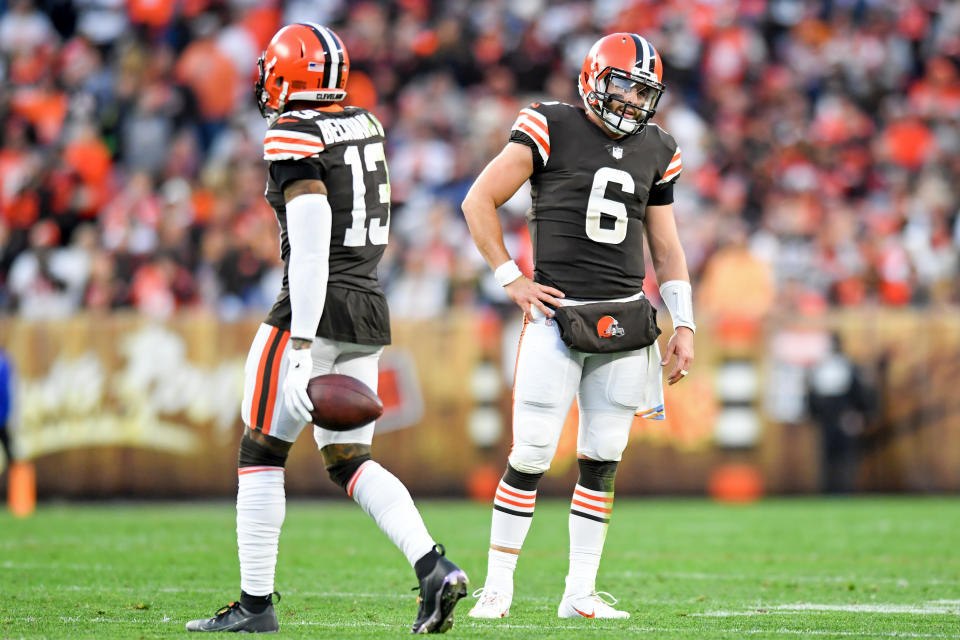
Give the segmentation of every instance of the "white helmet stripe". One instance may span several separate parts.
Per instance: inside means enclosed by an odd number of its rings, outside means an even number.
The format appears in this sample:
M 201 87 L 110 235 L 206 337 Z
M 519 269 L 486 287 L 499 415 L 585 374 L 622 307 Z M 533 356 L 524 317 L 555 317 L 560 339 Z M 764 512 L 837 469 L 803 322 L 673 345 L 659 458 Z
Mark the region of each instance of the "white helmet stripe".
M 649 67 L 650 59 L 650 50 L 647 40 L 641 36 L 633 35 L 637 50 L 640 70 L 646 71 Z
M 328 77 L 324 78 L 326 88 L 336 89 L 339 84 L 342 70 L 341 55 L 339 44 L 327 28 L 318 25 L 318 30 L 326 42 L 331 58 L 331 72 Z

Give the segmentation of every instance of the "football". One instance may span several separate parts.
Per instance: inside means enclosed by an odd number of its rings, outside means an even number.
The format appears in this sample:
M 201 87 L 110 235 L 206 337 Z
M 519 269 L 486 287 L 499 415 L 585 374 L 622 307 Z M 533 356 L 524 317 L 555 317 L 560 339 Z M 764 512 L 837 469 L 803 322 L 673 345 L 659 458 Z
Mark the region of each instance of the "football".
M 312 412 L 313 424 L 330 430 L 343 431 L 364 425 L 378 418 L 383 412 L 383 405 L 377 394 L 361 381 L 350 376 L 335 374 L 328 374 L 312 378 L 308 383 L 307 392 L 314 407 Z

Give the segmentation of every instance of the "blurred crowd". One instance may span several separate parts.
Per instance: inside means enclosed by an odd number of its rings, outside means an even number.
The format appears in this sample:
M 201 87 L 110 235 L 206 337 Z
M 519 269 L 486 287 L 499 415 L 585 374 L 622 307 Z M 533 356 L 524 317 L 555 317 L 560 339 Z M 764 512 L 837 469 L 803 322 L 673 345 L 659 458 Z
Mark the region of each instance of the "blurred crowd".
M 31 317 L 59 317 L 84 309 L 135 308 L 160 318 L 176 310 L 202 309 L 227 319 L 261 312 L 272 304 L 281 278 L 276 220 L 263 197 L 262 141 L 266 126 L 252 99 L 256 58 L 280 24 L 315 21 L 336 29 L 352 57 L 348 102 L 372 109 L 386 125 L 393 199 L 391 241 L 380 269 L 394 316 L 423 318 L 504 300 L 465 230 L 458 204 L 482 166 L 504 146 L 519 108 L 534 100 L 555 99 L 580 104 L 575 78 L 589 45 L 606 32 L 635 31 L 650 39 L 662 54 L 667 90 L 655 120 L 679 140 L 685 168 L 676 189 L 676 214 L 701 309 L 719 311 L 748 301 L 760 315 L 776 305 L 822 308 L 833 305 L 928 305 L 960 302 L 960 3 L 943 0 L 649 0 L 482 0 L 365 2 L 353 0 L 0 0 L 0 309 Z M 522 192 L 503 208 L 508 247 L 527 269 L 531 260 L 523 216 L 530 198 Z

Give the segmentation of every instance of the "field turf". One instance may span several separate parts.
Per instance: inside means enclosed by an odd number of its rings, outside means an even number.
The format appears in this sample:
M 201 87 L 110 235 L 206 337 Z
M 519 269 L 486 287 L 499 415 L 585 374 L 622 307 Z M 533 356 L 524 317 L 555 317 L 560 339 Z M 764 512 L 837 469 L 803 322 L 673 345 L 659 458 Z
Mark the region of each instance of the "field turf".
M 446 637 L 566 638 L 960 638 L 960 498 L 771 499 L 751 506 L 725 506 L 699 500 L 633 500 L 617 499 L 597 587 L 612 592 L 633 616 L 627 621 L 558 620 L 555 612 L 566 568 L 568 502 L 541 500 L 520 564 L 512 615 L 504 620 L 476 622 L 466 617 L 472 597 L 458 607 L 456 624 Z M 137 505 L 43 505 L 33 518 L 21 521 L 0 513 L 0 638 L 126 638 L 197 637 L 182 630 L 186 619 L 208 615 L 239 595 L 233 505 L 221 502 Z M 413 572 L 360 509 L 345 499 L 331 502 L 290 502 L 281 542 L 277 586 L 284 596 L 278 607 L 282 637 L 340 638 L 405 636 L 416 612 Z M 431 531 L 479 587 L 484 577 L 490 506 L 460 502 L 424 502 L 421 507 Z

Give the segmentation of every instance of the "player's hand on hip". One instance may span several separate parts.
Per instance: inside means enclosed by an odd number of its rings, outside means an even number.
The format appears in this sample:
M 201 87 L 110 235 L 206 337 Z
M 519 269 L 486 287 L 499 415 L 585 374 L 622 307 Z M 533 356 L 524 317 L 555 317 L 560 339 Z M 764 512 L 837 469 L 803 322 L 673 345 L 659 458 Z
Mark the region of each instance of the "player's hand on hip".
M 314 407 L 307 393 L 307 387 L 312 375 L 313 364 L 311 354 L 311 349 L 308 347 L 300 349 L 289 348 L 287 352 L 288 365 L 282 391 L 286 405 L 292 413 L 308 423 L 312 421 L 311 412 Z
M 528 278 L 522 276 L 504 287 L 509 297 L 527 314 L 533 305 L 548 317 L 553 317 L 554 313 L 547 305 L 560 306 L 560 300 L 566 296 L 555 288 L 539 284 Z
M 668 384 L 673 385 L 688 375 L 694 359 L 694 335 L 692 330 L 684 326 L 677 328 L 669 340 L 661 361 L 662 366 L 668 365 L 672 357 L 676 356 L 676 363 L 667 378 Z

